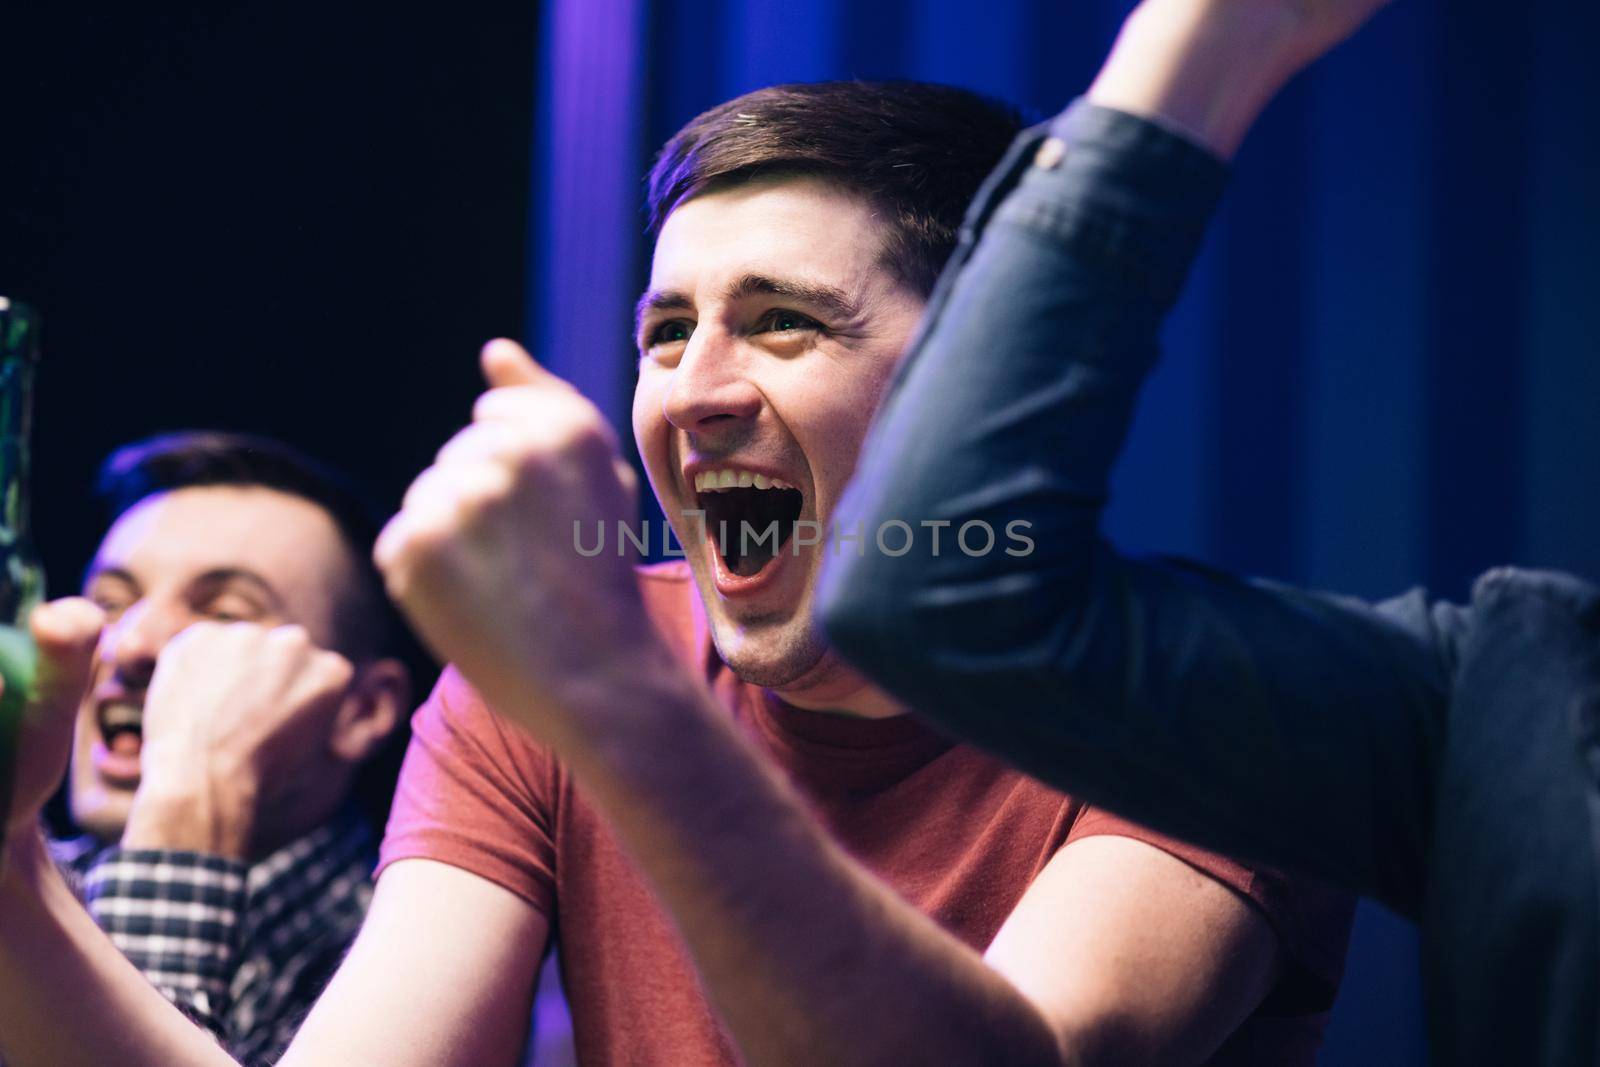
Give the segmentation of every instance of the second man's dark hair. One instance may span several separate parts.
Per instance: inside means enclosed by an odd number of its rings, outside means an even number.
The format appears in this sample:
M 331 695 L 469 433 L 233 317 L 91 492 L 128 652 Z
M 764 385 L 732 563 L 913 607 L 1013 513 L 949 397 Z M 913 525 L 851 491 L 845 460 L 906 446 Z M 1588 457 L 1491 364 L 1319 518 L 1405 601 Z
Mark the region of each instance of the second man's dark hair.
M 289 446 L 272 439 L 242 434 L 200 430 L 165 433 L 116 448 L 101 467 L 96 484 L 96 494 L 108 508 L 110 523 L 143 499 L 158 493 L 200 486 L 264 487 L 304 499 L 320 507 L 333 520 L 351 557 L 353 586 L 335 618 L 339 650 L 357 658 L 391 654 L 399 627 L 370 554 L 380 526 L 376 514 L 342 476 Z

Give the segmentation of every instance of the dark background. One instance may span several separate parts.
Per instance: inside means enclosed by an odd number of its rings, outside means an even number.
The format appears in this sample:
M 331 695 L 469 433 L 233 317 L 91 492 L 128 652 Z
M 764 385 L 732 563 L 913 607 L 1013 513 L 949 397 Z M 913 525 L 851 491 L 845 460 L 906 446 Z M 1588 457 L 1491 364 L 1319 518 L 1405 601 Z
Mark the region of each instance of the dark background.
M 521 330 L 537 11 L 532 4 L 480 3 L 448 8 L 394 5 L 378 20 L 338 4 L 224 2 L 178 5 L 158 16 L 139 5 L 12 4 L 0 19 L 0 292 L 32 303 L 44 316 L 44 350 L 36 396 L 34 525 L 54 592 L 71 591 L 104 526 L 88 492 L 97 463 L 115 445 L 156 431 L 197 426 L 260 432 L 286 439 L 352 474 L 383 509 L 393 509 L 407 484 L 466 417 L 479 386 L 474 357 L 482 339 Z
M 625 428 L 632 375 L 626 312 L 647 271 L 638 179 L 659 141 L 701 109 L 764 84 L 849 76 L 922 78 L 972 86 L 1047 116 L 1085 87 L 1130 5 L 1126 0 L 574 0 L 389 9 L 368 18 L 329 5 L 220 2 L 162 13 L 32 3 L 0 14 L 0 292 L 37 303 L 47 320 L 37 408 L 35 523 L 55 590 L 69 590 L 101 530 L 87 493 L 94 466 L 112 445 L 162 429 L 206 425 L 276 434 L 346 469 L 387 509 L 470 411 L 477 345 L 494 334 L 519 335 Z M 1459 600 L 1478 571 L 1505 562 L 1600 574 L 1600 167 L 1600 6 L 1563 1 L 1401 0 L 1277 100 L 1240 154 L 1232 188 L 1167 333 L 1168 352 L 1143 401 L 1107 524 L 1121 544 L 1375 598 L 1421 583 Z M 1424 1062 L 1413 929 L 1364 905 L 1322 1063 L 1365 1066 Z
M 408 483 L 466 418 L 479 387 L 475 349 L 492 334 L 516 334 L 522 324 L 536 8 L 504 2 L 456 8 L 449 19 L 425 18 L 404 5 L 376 21 L 335 5 L 224 1 L 154 14 L 129 6 L 25 5 L 0 15 L 0 138 L 0 293 L 29 302 L 43 315 L 43 352 L 35 403 L 33 524 L 53 595 L 72 592 L 106 525 L 90 489 L 100 460 L 120 443 L 164 430 L 203 427 L 263 433 L 291 442 L 348 474 L 381 515 L 393 510 Z M 357 784 L 364 807 L 381 826 L 409 731 L 400 731 Z M 412 641 L 399 645 L 421 695 L 431 686 L 437 668 Z M 59 796 L 50 814 L 65 825 Z

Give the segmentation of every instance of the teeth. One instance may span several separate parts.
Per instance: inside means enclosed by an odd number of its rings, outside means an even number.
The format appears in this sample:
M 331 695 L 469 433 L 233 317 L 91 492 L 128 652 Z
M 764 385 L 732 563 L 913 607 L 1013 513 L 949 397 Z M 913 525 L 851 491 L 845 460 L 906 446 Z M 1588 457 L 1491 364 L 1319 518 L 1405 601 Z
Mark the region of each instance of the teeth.
M 697 492 L 711 492 L 736 488 L 779 489 L 796 489 L 793 485 L 783 480 L 747 470 L 726 469 L 719 471 L 701 471 L 694 476 L 694 487 Z
M 103 711 L 101 717 L 105 728 L 112 729 L 127 727 L 140 727 L 142 723 L 142 709 L 133 705 L 123 704 L 113 704 L 107 706 Z

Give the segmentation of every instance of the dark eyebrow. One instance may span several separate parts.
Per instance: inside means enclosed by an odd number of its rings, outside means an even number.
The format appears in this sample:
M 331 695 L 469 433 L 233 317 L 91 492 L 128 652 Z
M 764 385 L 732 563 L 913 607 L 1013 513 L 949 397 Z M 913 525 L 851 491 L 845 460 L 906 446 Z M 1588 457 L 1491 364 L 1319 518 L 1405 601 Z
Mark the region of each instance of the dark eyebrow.
M 724 292 L 724 298 L 733 301 L 757 295 L 776 296 L 813 307 L 837 322 L 855 321 L 861 314 L 859 306 L 840 289 L 827 285 L 750 273 L 737 278 Z M 691 310 L 694 304 L 686 293 L 676 290 L 650 290 L 641 295 L 635 306 L 635 335 L 640 332 L 646 315 L 661 310 Z
M 641 331 L 644 318 L 650 313 L 660 310 L 690 310 L 693 305 L 687 294 L 676 290 L 650 290 L 640 296 L 635 306 L 634 323 L 635 337 Z
M 860 309 L 842 290 L 828 285 L 787 279 L 779 279 L 757 274 L 745 274 L 735 281 L 724 294 L 727 300 L 737 300 L 756 295 L 770 295 L 796 301 L 818 309 L 834 320 L 853 320 L 860 316 Z
M 270 583 L 258 574 L 248 569 L 235 567 L 224 567 L 206 571 L 194 579 L 193 585 L 210 586 L 220 586 L 235 582 L 246 584 L 251 586 L 268 599 L 270 609 L 282 610 L 283 605 L 281 597 Z
M 120 581 L 136 590 L 140 590 L 140 584 L 129 571 L 117 566 L 101 567 L 97 565 L 97 561 L 92 561 L 82 579 L 82 586 L 85 590 L 96 580 L 102 578 L 110 578 Z
M 221 567 L 206 571 L 191 580 L 191 586 L 214 588 L 236 582 L 248 585 L 269 601 L 268 606 L 274 610 L 282 610 L 283 604 L 281 596 L 267 580 L 255 572 L 245 568 L 235 567 Z M 142 587 L 132 573 L 119 566 L 99 567 L 92 563 L 84 576 L 83 585 L 86 591 L 99 578 L 110 578 L 123 582 L 142 595 Z

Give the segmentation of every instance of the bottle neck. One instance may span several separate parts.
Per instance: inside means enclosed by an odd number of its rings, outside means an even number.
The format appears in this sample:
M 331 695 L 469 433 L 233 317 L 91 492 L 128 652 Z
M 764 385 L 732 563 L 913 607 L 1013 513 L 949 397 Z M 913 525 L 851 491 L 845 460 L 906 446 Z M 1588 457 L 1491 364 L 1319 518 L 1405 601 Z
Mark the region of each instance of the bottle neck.
M 29 436 L 31 420 L 31 403 L 35 366 L 29 356 L 13 353 L 0 353 L 0 526 L 9 541 L 26 538 L 28 532 Z

